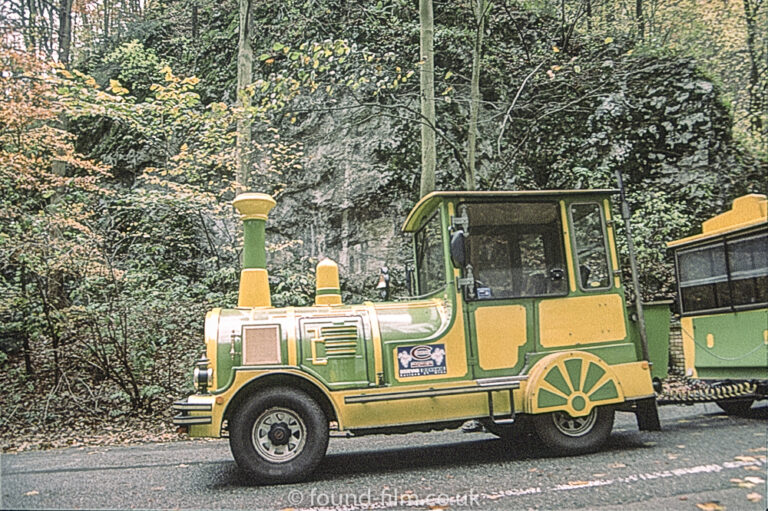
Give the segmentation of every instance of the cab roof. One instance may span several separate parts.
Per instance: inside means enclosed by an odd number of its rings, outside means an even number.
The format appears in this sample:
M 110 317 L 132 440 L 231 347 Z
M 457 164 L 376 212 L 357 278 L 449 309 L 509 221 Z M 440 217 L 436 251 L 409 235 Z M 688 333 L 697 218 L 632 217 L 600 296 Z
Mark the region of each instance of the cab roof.
M 435 191 L 424 196 L 411 210 L 402 227 L 402 232 L 413 232 L 420 228 L 425 218 L 432 214 L 443 200 L 450 199 L 483 200 L 508 200 L 517 198 L 522 199 L 560 199 L 570 196 L 599 195 L 610 195 L 619 193 L 619 189 L 586 189 L 582 190 L 541 190 L 519 191 Z

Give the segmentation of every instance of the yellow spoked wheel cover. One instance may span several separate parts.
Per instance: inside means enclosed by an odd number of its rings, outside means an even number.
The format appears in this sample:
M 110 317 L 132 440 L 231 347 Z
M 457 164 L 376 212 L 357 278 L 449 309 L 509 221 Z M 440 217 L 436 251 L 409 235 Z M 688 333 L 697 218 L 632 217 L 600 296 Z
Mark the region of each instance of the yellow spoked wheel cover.
M 586 416 L 597 406 L 623 402 L 624 396 L 619 382 L 610 367 L 601 358 L 586 352 L 572 351 L 555 353 L 545 357 L 538 362 L 529 374 L 526 396 L 527 410 L 531 413 L 544 413 L 556 411 L 563 411 L 574 417 Z

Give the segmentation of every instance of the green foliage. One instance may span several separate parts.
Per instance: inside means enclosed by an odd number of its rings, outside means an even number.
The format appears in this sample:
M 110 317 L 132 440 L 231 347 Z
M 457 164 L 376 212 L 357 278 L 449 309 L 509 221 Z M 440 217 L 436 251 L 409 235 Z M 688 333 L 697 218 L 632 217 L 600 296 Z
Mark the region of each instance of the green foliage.
M 143 99 L 149 94 L 151 85 L 160 81 L 162 75 L 161 71 L 164 66 L 154 50 L 146 48 L 136 39 L 119 46 L 104 57 L 101 67 L 96 74 L 102 75 L 107 79 L 114 79 L 125 85 L 131 94 L 139 99 Z

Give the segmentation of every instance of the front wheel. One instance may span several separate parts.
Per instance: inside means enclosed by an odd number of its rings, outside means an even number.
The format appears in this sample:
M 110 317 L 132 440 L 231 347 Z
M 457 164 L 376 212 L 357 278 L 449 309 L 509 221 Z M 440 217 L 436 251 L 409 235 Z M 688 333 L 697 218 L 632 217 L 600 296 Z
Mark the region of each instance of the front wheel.
M 313 472 L 325 454 L 328 442 L 328 420 L 319 405 L 303 391 L 287 388 L 272 388 L 257 392 L 236 411 L 230 422 L 230 447 L 237 464 L 261 483 L 291 483 L 303 480 Z
M 595 451 L 608 439 L 612 430 L 614 419 L 614 411 L 612 407 L 594 407 L 588 415 L 581 417 L 573 417 L 564 412 L 560 411 L 537 415 L 532 417 L 536 433 L 543 443 L 559 454 L 568 455 L 580 454 Z

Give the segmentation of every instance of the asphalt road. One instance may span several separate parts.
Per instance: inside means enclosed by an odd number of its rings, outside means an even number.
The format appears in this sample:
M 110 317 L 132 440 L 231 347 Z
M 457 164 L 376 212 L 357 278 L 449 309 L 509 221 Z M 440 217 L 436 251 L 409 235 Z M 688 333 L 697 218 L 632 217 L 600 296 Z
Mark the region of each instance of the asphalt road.
M 331 440 L 328 455 L 311 481 L 300 484 L 262 487 L 251 484 L 235 466 L 226 440 L 180 442 L 129 447 L 92 447 L 2 455 L 0 479 L 3 509 L 284 509 L 289 508 L 372 509 L 595 509 L 608 510 L 689 509 L 718 509 L 715 504 L 730 510 L 766 510 L 768 403 L 764 402 L 742 418 L 724 416 L 714 404 L 662 407 L 662 432 L 638 432 L 633 415 L 618 413 L 611 440 L 599 454 L 566 458 L 551 457 L 530 441 L 507 444 L 486 433 L 437 432 Z

